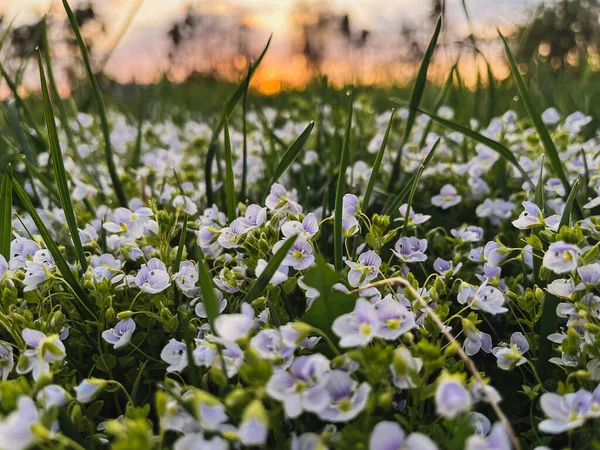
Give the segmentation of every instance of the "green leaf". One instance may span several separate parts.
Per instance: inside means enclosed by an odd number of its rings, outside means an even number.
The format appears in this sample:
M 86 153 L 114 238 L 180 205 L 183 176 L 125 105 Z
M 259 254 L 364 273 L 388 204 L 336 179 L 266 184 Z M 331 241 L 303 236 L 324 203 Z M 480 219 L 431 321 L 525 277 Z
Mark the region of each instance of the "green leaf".
M 173 264 L 173 273 L 177 273 L 179 270 L 185 244 L 187 234 L 188 218 L 188 214 L 184 214 L 181 232 L 180 237 L 178 243 L 178 247 L 176 257 Z
M 379 150 L 372 168 L 371 174 L 363 197 L 362 207 L 362 211 L 366 213 L 370 199 L 371 194 L 379 173 L 380 168 L 389 136 L 392 126 L 395 113 L 395 109 L 392 109 L 391 115 Z
M 521 98 L 529 116 L 539 136 L 544 148 L 547 157 L 553 170 L 563 185 L 568 197 L 571 191 L 571 187 L 562 164 L 560 156 L 544 123 L 533 101 L 519 72 L 517 64 L 504 36 L 503 36 L 498 29 L 498 33 L 502 41 L 513 77 Z M 579 216 L 583 216 L 582 212 L 579 208 Z
M 11 176 L 14 191 L 21 202 L 25 210 L 29 213 L 37 228 L 46 246 L 54 258 L 56 265 L 65 281 L 79 300 L 83 304 L 89 315 L 95 319 L 95 315 L 87 308 L 88 298 L 86 294 L 75 278 L 69 266 L 52 237 L 44 222 L 38 214 L 35 208 L 29 199 L 28 195 L 23 189 L 15 178 Z M 85 314 L 78 307 L 78 302 L 73 303 L 84 318 Z
M 286 239 L 281 247 L 274 255 L 261 274 L 250 288 L 244 297 L 242 302 L 250 303 L 257 298 L 261 296 L 267 287 L 271 279 L 279 268 L 293 246 L 298 236 L 299 235 L 295 234 Z
M 576 195 L 579 188 L 580 182 L 579 178 L 573 184 L 569 195 L 567 198 L 559 226 L 558 231 L 564 226 L 569 226 L 572 213 L 573 206 L 576 199 Z
M 237 216 L 236 211 L 236 195 L 234 179 L 232 153 L 229 128 L 227 115 L 227 111 L 225 109 L 223 118 L 224 120 L 224 135 L 225 157 L 226 170 L 225 174 L 226 206 L 227 216 L 230 223 L 235 220 Z
M 543 176 L 544 162 L 544 155 L 542 155 L 540 167 L 540 173 L 536 187 L 535 194 L 535 203 L 542 211 L 545 209 L 544 188 Z
M 212 277 L 211 277 L 209 268 L 199 247 L 195 247 L 199 253 L 198 264 L 199 279 L 197 284 L 200 286 L 202 296 L 202 300 L 204 304 L 208 320 L 213 330 L 215 330 L 214 326 L 214 322 L 219 314 L 219 305 L 214 290 Z
M 104 138 L 105 153 L 108 170 L 120 206 L 127 208 L 128 204 L 126 196 L 114 162 L 114 158 L 110 136 L 110 130 L 103 98 L 99 85 L 94 72 L 88 50 L 82 37 L 77 20 L 70 7 L 67 0 L 61 0 L 65 9 L 70 23 L 73 30 L 84 61 L 85 68 L 92 87 L 93 93 L 98 107 L 102 130 Z
M 499 142 L 491 139 L 463 126 L 442 118 L 430 112 L 417 108 L 416 109 L 417 111 L 426 115 L 439 124 L 446 128 L 460 133 L 466 137 L 486 146 L 497 153 L 508 162 L 512 164 L 531 185 L 534 186 L 534 184 L 524 169 L 519 165 L 518 161 L 511 151 Z M 396 99 L 391 100 L 401 104 L 405 103 Z
M 9 164 L 2 179 L 2 183 L 0 187 L 0 255 L 5 257 L 6 261 L 10 261 L 10 246 L 12 238 L 12 183 L 11 179 L 12 175 L 12 166 Z
M 350 107 L 346 123 L 343 143 L 340 158 L 337 185 L 335 195 L 334 221 L 333 225 L 334 229 L 334 263 L 337 271 L 343 269 L 343 234 L 342 219 L 343 200 L 346 183 L 346 170 L 349 163 L 349 150 L 353 110 L 353 98 L 350 102 Z
M 442 21 L 441 15 L 437 20 L 434 31 L 428 46 L 425 52 L 416 76 L 415 82 L 411 94 L 409 115 L 407 119 L 402 140 L 398 152 L 394 161 L 390 183 L 390 187 L 394 184 L 400 172 L 401 165 L 402 151 L 405 144 L 408 140 L 416 118 L 416 110 L 419 106 L 421 101 L 427 80 L 427 75 L 429 64 L 430 64 L 441 29 Z
M 279 180 L 279 179 L 293 163 L 302 150 L 308 139 L 314 127 L 314 122 L 310 122 L 309 124 L 301 134 L 285 152 L 274 173 L 269 182 L 267 189 Z M 268 189 L 264 193 L 263 204 L 268 194 Z
M 87 262 L 85 254 L 80 238 L 72 202 L 70 196 L 66 172 L 60 147 L 59 139 L 56 128 L 52 104 L 50 98 L 46 82 L 41 54 L 38 52 L 38 60 L 44 111 L 45 116 L 51 155 L 60 199 L 76 254 L 83 272 L 87 270 Z
M 217 145 L 218 137 L 224 125 L 224 118 L 222 118 L 214 129 L 213 134 L 206 157 L 205 170 L 205 177 L 207 204 L 211 205 L 213 201 L 212 171 L 213 163 L 217 149 Z M 232 95 L 228 102 L 226 108 L 228 120 L 235 110 L 246 89 L 246 85 L 250 83 L 251 78 L 260 64 L 270 45 L 272 37 L 272 34 L 268 40 L 266 45 L 256 61 L 251 64 L 247 75 Z
M 398 210 L 402 203 L 404 199 L 413 185 L 416 179 L 419 174 L 418 171 L 422 166 L 423 170 L 427 168 L 435 153 L 439 145 L 439 139 L 434 145 L 429 152 L 418 170 L 413 173 L 411 177 L 398 194 L 390 201 L 389 206 L 385 208 L 384 213 L 386 214 L 390 214 L 394 211 Z
M 338 317 L 349 312 L 353 311 L 357 296 L 347 294 L 332 288 L 340 279 L 340 273 L 332 269 L 327 263 L 322 255 L 318 255 L 315 265 L 307 270 L 304 276 L 304 282 L 319 291 L 319 296 L 305 314 L 303 314 L 300 320 L 324 332 L 336 342 L 339 338 L 332 333 L 331 328 L 333 321 Z

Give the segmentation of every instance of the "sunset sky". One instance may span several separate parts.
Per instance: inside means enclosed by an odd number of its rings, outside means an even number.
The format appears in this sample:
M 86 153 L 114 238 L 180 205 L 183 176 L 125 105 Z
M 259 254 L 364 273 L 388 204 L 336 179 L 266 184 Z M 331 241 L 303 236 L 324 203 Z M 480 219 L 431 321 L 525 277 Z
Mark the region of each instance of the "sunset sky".
M 248 25 L 253 29 L 253 41 L 249 45 L 252 52 L 258 52 L 270 33 L 274 34 L 272 47 L 264 63 L 262 77 L 277 83 L 279 78 L 294 85 L 293 75 L 298 73 L 297 60 L 290 49 L 293 38 L 292 18 L 300 4 L 307 5 L 315 11 L 325 8 L 335 12 L 349 14 L 353 28 L 369 30 L 383 35 L 399 28 L 402 23 L 419 24 L 426 19 L 430 2 L 422 0 L 221 0 L 144 0 L 127 32 L 108 63 L 107 72 L 119 81 L 125 82 L 134 79 L 140 82 L 151 82 L 160 69 L 164 69 L 169 44 L 166 34 L 174 20 L 183 16 L 188 5 L 192 5 L 202 14 L 228 17 Z M 524 19 L 540 0 L 466 0 L 477 35 L 494 36 L 496 26 L 506 31 Z M 64 15 L 61 2 L 57 0 L 0 0 L 0 11 L 5 17 L 5 23 L 14 18 L 17 25 L 33 21 L 40 15 L 50 11 L 58 16 Z M 108 28 L 108 38 L 98 43 L 99 48 L 107 47 L 120 28 L 128 13 L 141 0 L 96 0 L 93 4 L 99 14 L 103 17 Z M 460 4 L 461 0 L 448 0 L 447 5 L 447 17 L 446 28 L 451 30 L 455 38 L 464 36 L 468 30 Z M 343 55 L 331 62 L 329 66 L 332 71 L 345 72 L 339 66 L 353 63 L 343 61 Z M 377 64 L 377 58 L 370 58 L 369 63 Z

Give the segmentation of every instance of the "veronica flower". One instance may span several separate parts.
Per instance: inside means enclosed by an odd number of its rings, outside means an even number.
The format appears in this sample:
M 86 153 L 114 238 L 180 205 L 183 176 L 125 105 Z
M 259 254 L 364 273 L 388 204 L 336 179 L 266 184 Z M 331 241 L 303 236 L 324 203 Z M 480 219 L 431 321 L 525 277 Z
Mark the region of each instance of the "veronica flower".
M 434 261 L 433 266 L 434 270 L 440 274 L 444 279 L 447 273 L 449 273 L 450 278 L 459 271 L 462 267 L 462 263 L 458 263 L 455 267 L 452 261 L 447 261 L 439 257 Z
M 144 226 L 149 219 L 154 214 L 150 208 L 142 207 L 133 212 L 127 208 L 119 207 L 113 213 L 111 221 L 104 222 L 103 227 L 105 230 L 111 233 L 127 233 L 134 239 L 138 239 L 142 237 L 144 233 Z
M 254 320 L 246 315 L 244 314 L 220 314 L 215 320 L 214 324 L 215 326 L 215 331 L 218 336 L 226 342 L 234 342 L 245 339 L 253 327 Z
M 226 440 L 218 436 L 215 436 L 208 440 L 201 431 L 196 433 L 187 433 L 180 437 L 173 445 L 173 450 L 229 450 L 230 446 Z
M 369 450 L 438 450 L 437 446 L 430 438 L 419 432 L 411 433 L 407 436 L 401 426 L 397 422 L 383 421 L 377 424 L 373 430 L 369 442 Z
M 540 399 L 540 406 L 543 412 L 549 418 L 539 423 L 538 428 L 540 431 L 551 434 L 560 434 L 583 425 L 590 410 L 593 398 L 591 393 L 585 390 L 581 390 L 577 392 L 565 395 L 564 397 L 554 393 L 544 393 Z
M 441 189 L 439 194 L 432 197 L 431 201 L 433 205 L 440 207 L 444 210 L 456 205 L 461 202 L 462 198 L 457 192 L 456 188 L 449 184 L 445 184 Z
M 402 304 L 396 300 L 390 297 L 386 297 L 376 305 L 377 316 L 380 321 L 380 325 L 376 329 L 376 335 L 386 340 L 395 340 L 411 329 L 416 327 L 414 313 L 410 311 Z
M 276 368 L 266 386 L 266 391 L 269 396 L 283 403 L 286 415 L 292 418 L 296 418 L 304 411 L 316 412 L 326 407 L 330 400 L 329 394 L 325 387 L 327 375 L 330 371 L 330 362 L 322 354 L 314 354 L 307 356 L 301 356 L 295 359 L 288 371 Z
M 136 328 L 136 325 L 133 319 L 127 318 L 128 319 L 121 320 L 116 324 L 115 328 L 103 331 L 102 336 L 104 340 L 112 345 L 113 345 L 114 350 L 125 346 L 129 343 L 134 332 Z
M 239 291 L 246 277 L 246 271 L 247 267 L 245 265 L 241 264 L 230 269 L 226 267 L 220 270 L 218 277 L 213 278 L 214 283 L 216 284 L 218 288 L 228 293 L 235 293 Z
M 166 370 L 168 372 L 181 372 L 188 366 L 188 360 L 187 353 L 185 344 L 174 339 L 170 339 L 167 345 L 162 350 L 160 355 L 161 359 L 169 364 Z
M 92 255 L 90 263 L 90 267 L 93 272 L 96 282 L 100 282 L 104 279 L 110 280 L 115 283 L 117 283 L 123 279 L 123 275 L 115 276 L 116 273 L 120 271 L 122 266 L 121 261 L 117 259 L 111 254 L 106 253 L 99 256 L 97 255 Z
M 22 395 L 18 397 L 17 408 L 0 421 L 0 449 L 23 450 L 31 447 L 36 442 L 36 437 L 32 430 L 32 425 L 39 423 L 39 414 L 32 399 L 26 396 Z
M 196 205 L 190 197 L 183 195 L 177 195 L 173 200 L 172 204 L 175 208 L 182 209 L 189 215 L 191 216 L 196 214 L 198 210 Z
M 79 403 L 88 403 L 92 401 L 104 387 L 107 382 L 101 379 L 84 379 L 78 386 L 74 387 L 76 394 L 76 398 Z
M 380 256 L 372 250 L 359 254 L 359 262 L 357 263 L 346 260 L 346 265 L 350 267 L 351 269 L 348 275 L 348 281 L 351 286 L 356 287 L 365 285 L 378 276 L 378 271 L 382 261 Z
M 584 266 L 580 267 L 576 270 L 581 279 L 581 283 L 577 285 L 577 289 L 582 289 L 586 287 L 592 287 L 600 283 L 600 263 L 594 263 Z
M 501 291 L 494 287 L 488 285 L 486 280 L 477 288 L 471 285 L 464 283 L 462 283 L 457 296 L 457 301 L 461 304 L 465 305 L 467 304 L 474 310 L 481 310 L 495 315 L 496 314 L 507 312 L 509 310 L 501 305 L 505 303 L 505 298 Z
M 298 437 L 295 433 L 292 436 L 290 450 L 330 450 L 324 443 L 319 435 L 315 433 L 309 432 L 305 432 Z
M 309 213 L 303 220 L 302 222 L 296 221 L 294 220 L 285 222 L 280 229 L 285 238 L 298 234 L 305 239 L 309 239 L 317 234 L 319 230 L 319 225 L 315 215 L 313 213 Z
M 491 423 L 489 419 L 484 415 L 478 412 L 468 412 L 469 422 L 472 427 L 473 427 L 475 434 L 483 436 L 487 435 L 491 429 Z
M 253 400 L 244 410 L 238 433 L 238 438 L 242 445 L 249 446 L 264 446 L 266 443 L 268 435 L 268 415 L 262 403 L 258 400 Z
M 368 301 L 363 298 L 358 298 L 353 312 L 341 315 L 335 319 L 332 325 L 332 330 L 340 339 L 339 345 L 344 348 L 362 346 L 367 345 L 374 337 L 378 336 L 379 330 L 381 326 L 381 322 L 375 307 Z
M 91 224 L 86 224 L 84 230 L 78 228 L 78 234 L 80 238 L 81 242 L 83 246 L 91 245 L 98 240 L 99 236 L 97 230 Z
M 286 281 L 288 278 L 289 267 L 283 264 L 279 266 L 279 267 L 269 281 L 270 285 L 276 286 Z M 257 261 L 257 265 L 255 271 L 256 277 L 260 277 L 263 272 L 268 265 L 267 261 L 261 258 Z
M 221 229 L 218 237 L 218 241 L 220 245 L 224 248 L 228 249 L 240 247 L 237 243 L 239 237 L 247 231 L 245 227 L 240 220 L 236 219 L 237 220 L 232 221 L 229 227 L 225 227 Z
M 410 389 L 415 388 L 418 386 L 414 381 L 423 366 L 423 362 L 422 358 L 414 357 L 408 348 L 403 347 L 399 347 L 394 351 L 393 360 L 389 367 L 393 376 L 393 384 L 400 389 Z
M 558 123 L 560 119 L 560 115 L 556 109 L 557 108 L 551 107 L 550 107 L 543 112 L 541 116 L 543 122 L 548 125 L 554 125 Z
M 32 373 L 34 380 L 39 380 L 43 374 L 47 373 L 51 364 L 61 361 L 66 357 L 65 347 L 57 335 L 46 336 L 43 332 L 27 328 L 22 331 L 23 341 L 33 349 L 28 349 L 23 352 L 24 360 L 24 364 L 20 361 L 17 367 L 17 373 L 22 374 Z
M 164 263 L 156 258 L 151 258 L 146 265 L 143 263 L 135 278 L 135 284 L 144 292 L 153 294 L 158 293 L 170 286 L 170 277 L 167 271 Z
M 195 263 L 191 261 L 182 261 L 180 264 L 179 270 L 173 277 L 177 285 L 187 297 L 193 297 L 199 294 L 200 288 L 196 286 L 199 275 Z
M 540 209 L 537 205 L 533 203 L 525 200 L 522 204 L 525 210 L 519 215 L 518 219 L 514 220 L 512 223 L 515 227 L 522 230 L 527 229 L 538 227 L 544 225 L 544 217 Z
M 468 327 L 462 327 L 465 329 L 467 337 L 463 343 L 463 348 L 468 356 L 472 356 L 479 352 L 479 350 L 483 350 L 486 353 L 490 353 L 492 350 L 492 341 L 491 336 L 487 333 L 482 332 L 474 328 L 474 330 L 467 326 Z
M 504 249 L 506 248 L 504 246 L 494 241 L 490 241 L 484 246 L 483 256 L 490 266 L 498 266 L 507 258 L 507 253 Z
M 481 227 L 473 226 L 467 226 L 466 228 L 462 228 L 458 230 L 454 229 L 451 230 L 451 235 L 460 240 L 466 242 L 476 242 L 482 239 L 484 232 Z
M 473 435 L 468 438 L 465 444 L 465 450 L 510 450 L 512 447 L 510 440 L 502 422 L 497 422 L 492 426 L 490 434 L 487 437 L 479 435 Z
M 315 412 L 321 419 L 332 422 L 346 422 L 351 420 L 360 414 L 365 407 L 372 387 L 366 382 L 359 384 L 352 378 L 348 372 L 340 370 L 332 370 L 326 378 L 325 389 L 330 399 L 322 410 Z
M 549 293 L 558 297 L 565 298 L 571 298 L 576 289 L 575 283 L 572 279 L 568 278 L 569 279 L 557 279 L 553 281 L 548 285 L 546 289 Z
M 282 264 L 293 268 L 297 270 L 304 270 L 313 264 L 315 258 L 311 244 L 302 237 L 298 237 L 294 243 L 288 254 L 285 258 Z M 281 248 L 285 241 L 286 240 L 281 240 L 274 245 L 273 250 L 274 254 Z
M 359 202 L 358 197 L 353 194 L 345 194 L 343 198 L 343 206 L 342 213 L 343 217 L 354 217 L 360 213 Z
M 205 306 L 201 298 L 197 297 L 197 298 L 193 299 L 191 304 L 194 305 L 195 303 L 195 313 L 200 317 L 205 319 L 208 317 Z M 219 313 L 222 313 L 225 309 L 227 305 L 227 299 L 224 298 L 222 292 L 214 287 L 213 289 L 218 305 L 219 309 Z
M 510 347 L 495 347 L 491 350 L 495 357 L 496 355 L 498 367 L 504 370 L 511 370 L 515 367 L 522 365 L 527 361 L 522 355 L 529 350 L 529 345 L 524 335 L 520 332 L 516 332 L 511 335 L 510 342 Z
M 577 268 L 577 255 L 580 251 L 580 249 L 573 245 L 568 244 L 562 241 L 551 243 L 544 256 L 542 264 L 550 270 L 559 274 L 570 272 Z
M 295 195 L 289 194 L 283 186 L 275 182 L 270 189 L 270 194 L 267 196 L 265 204 L 271 210 L 281 210 L 289 212 L 295 215 L 302 213 L 302 208 L 296 201 Z
M 413 208 L 411 207 L 409 215 L 409 219 L 412 224 L 417 225 L 422 224 L 428 221 L 432 217 L 429 215 L 420 214 L 414 212 Z M 393 220 L 398 221 L 403 221 L 405 220 L 408 204 L 402 204 L 399 209 L 400 216 Z
M 511 217 L 515 204 L 511 202 L 500 199 L 495 199 L 493 200 L 486 198 L 483 203 L 477 206 L 476 211 L 476 216 L 482 218 L 487 217 L 492 225 L 497 226 L 505 219 Z
M 402 262 L 406 263 L 423 262 L 428 258 L 425 254 L 428 243 L 426 239 L 419 239 L 415 237 L 401 237 L 396 243 L 392 251 Z
M 438 384 L 435 395 L 436 412 L 439 415 L 449 419 L 453 419 L 463 412 L 467 411 L 471 408 L 472 402 L 471 396 L 462 383 L 455 377 L 448 375 L 442 375 L 441 380 Z
M 295 346 L 287 346 L 279 330 L 267 329 L 258 332 L 250 341 L 250 347 L 255 350 L 260 358 L 273 361 L 276 366 L 284 369 L 289 367 L 292 363 Z
M 0 342 L 0 379 L 6 380 L 12 371 L 14 367 L 14 358 L 13 353 L 12 346 L 6 343 Z
M 9 268 L 14 271 L 26 266 L 28 256 L 32 257 L 40 248 L 38 244 L 34 241 L 17 236 L 11 243 L 10 252 Z
M 225 374 L 227 378 L 231 378 L 237 374 L 244 360 L 244 354 L 238 344 L 231 342 L 225 342 L 220 355 L 217 353 L 212 361 L 212 367 L 221 370 L 223 366 L 225 366 L 226 374 Z M 224 360 L 221 363 L 221 354 Z

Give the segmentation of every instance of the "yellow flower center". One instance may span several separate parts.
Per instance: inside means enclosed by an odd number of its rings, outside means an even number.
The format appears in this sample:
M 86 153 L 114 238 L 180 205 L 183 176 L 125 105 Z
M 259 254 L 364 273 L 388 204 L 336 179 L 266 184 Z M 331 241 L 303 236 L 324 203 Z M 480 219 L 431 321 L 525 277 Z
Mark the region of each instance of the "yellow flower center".
M 370 335 L 372 330 L 372 326 L 370 324 L 364 323 L 360 325 L 360 333 L 363 335 Z
M 390 329 L 398 329 L 400 326 L 400 320 L 398 319 L 389 319 L 391 320 L 387 320 L 387 324 Z

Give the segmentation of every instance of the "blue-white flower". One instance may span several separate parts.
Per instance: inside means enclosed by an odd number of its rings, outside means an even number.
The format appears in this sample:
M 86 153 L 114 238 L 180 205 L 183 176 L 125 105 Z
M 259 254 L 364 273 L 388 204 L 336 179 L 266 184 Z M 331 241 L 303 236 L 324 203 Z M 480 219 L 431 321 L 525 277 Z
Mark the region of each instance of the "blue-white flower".
M 12 346 L 8 343 L 0 342 L 0 379 L 6 380 L 12 371 L 14 367 L 14 359 Z
M 295 347 L 287 345 L 279 331 L 274 329 L 266 329 L 258 332 L 250 341 L 250 347 L 254 349 L 260 358 L 272 361 L 276 367 L 287 368 L 292 364 Z
M 151 258 L 146 265 L 143 263 L 135 278 L 135 284 L 144 292 L 155 294 L 160 292 L 170 286 L 170 277 L 163 262 L 156 258 Z
M 186 345 L 174 339 L 171 339 L 161 352 L 160 356 L 162 360 L 168 363 L 167 372 L 181 372 L 188 366 L 188 359 L 186 351 Z
M 413 225 L 417 225 L 422 224 L 428 221 L 431 217 L 430 215 L 426 215 L 418 213 L 415 213 L 414 209 L 411 207 L 409 215 L 409 220 Z M 404 204 L 400 206 L 399 211 L 400 214 L 398 218 L 394 219 L 396 221 L 403 221 L 405 220 L 408 207 L 408 204 Z
M 586 287 L 592 287 L 597 285 L 600 281 L 600 263 L 594 263 L 592 264 L 586 265 L 578 268 L 577 271 L 582 282 L 577 286 L 577 289 L 582 289 Z
M 465 444 L 465 450 L 512 450 L 512 445 L 502 422 L 496 422 L 492 427 L 489 436 L 473 435 L 468 438 Z
M 462 267 L 462 263 L 459 262 L 455 267 L 452 261 L 447 261 L 439 257 L 434 261 L 433 266 L 434 270 L 440 274 L 442 278 L 445 278 L 446 274 L 449 274 L 450 277 L 454 276 Z
M 35 241 L 18 236 L 11 242 L 10 253 L 9 267 L 12 271 L 25 267 L 28 257 L 31 257 L 41 248 Z
M 281 264 L 275 272 L 269 281 L 271 285 L 276 286 L 286 281 L 288 278 L 289 267 L 287 265 Z M 255 273 L 257 277 L 261 277 L 260 276 L 268 265 L 267 261 L 261 258 L 257 261 L 257 265 L 255 269 Z
M 218 436 L 215 436 L 208 440 L 201 431 L 195 433 L 188 433 L 181 436 L 173 445 L 173 450 L 229 450 L 230 446 L 226 440 Z
M 470 306 L 474 310 L 480 310 L 494 315 L 506 312 L 509 310 L 503 306 L 505 298 L 500 290 L 492 286 L 488 285 L 486 280 L 479 287 L 475 288 L 474 286 L 462 283 L 457 296 L 457 301 L 461 304 Z
M 464 327 L 467 337 L 463 343 L 463 348 L 466 354 L 472 356 L 479 352 L 479 350 L 483 350 L 486 353 L 490 353 L 492 350 L 492 341 L 491 337 L 488 333 L 482 332 L 474 328 L 474 330 L 467 326 L 468 327 Z
M 442 375 L 437 387 L 435 395 L 436 410 L 437 414 L 449 419 L 453 419 L 460 414 L 469 410 L 472 404 L 472 399 L 470 394 L 459 379 L 453 376 L 447 375 Z
M 377 424 L 373 430 L 369 442 L 369 450 L 437 450 L 437 446 L 430 438 L 419 432 L 411 433 L 407 436 L 405 432 L 397 422 L 383 421 Z
M 248 230 L 255 228 L 261 225 L 266 221 L 267 215 L 266 208 L 260 206 L 256 204 L 250 204 L 247 208 L 244 217 L 238 219 L 246 228 Z
M 113 220 L 107 221 L 103 224 L 103 228 L 110 233 L 126 233 L 134 239 L 140 239 L 144 234 L 144 227 L 153 215 L 152 209 L 146 207 L 142 207 L 133 212 L 127 208 L 119 207 L 113 212 L 112 219 Z
M 496 355 L 498 367 L 504 370 L 512 370 L 513 368 L 523 364 L 527 361 L 523 356 L 529 349 L 529 344 L 524 335 L 520 332 L 516 332 L 511 335 L 510 342 L 510 346 L 503 346 L 495 347 L 491 350 L 495 357 Z
M 385 298 L 378 302 L 375 306 L 380 323 L 375 330 L 376 336 L 388 340 L 393 340 L 398 339 L 403 334 L 416 327 L 415 318 L 415 314 L 407 309 L 404 305 L 390 296 L 386 296 Z
M 198 272 L 195 263 L 191 261 L 182 261 L 180 264 L 179 270 L 173 277 L 177 285 L 187 297 L 194 297 L 198 295 L 200 291 L 200 288 L 196 286 L 198 279 Z
M 294 192 L 289 192 L 280 184 L 276 183 L 271 186 L 270 193 L 266 199 L 265 203 L 268 209 L 277 211 L 279 210 L 289 212 L 295 215 L 302 213 L 302 207 L 297 202 Z
M 299 234 L 302 238 L 309 239 L 317 234 L 316 233 L 319 231 L 319 225 L 315 215 L 312 213 L 308 213 L 302 222 L 297 221 L 293 220 L 291 221 L 287 221 L 282 225 L 281 230 L 283 236 L 287 238 L 294 235 Z
M 381 324 L 377 311 L 371 303 L 363 298 L 359 298 L 356 302 L 355 307 L 353 312 L 341 315 L 335 319 L 332 325 L 332 330 L 340 339 L 339 345 L 344 348 L 362 346 L 367 345 L 374 337 L 378 336 L 379 329 Z
M 415 379 L 417 379 L 419 373 L 423 366 L 423 362 L 422 358 L 414 357 L 408 348 L 400 347 L 394 351 L 392 364 L 389 366 L 393 376 L 393 384 L 399 389 L 412 389 L 416 387 Z
M 446 184 L 441 188 L 440 193 L 432 197 L 431 201 L 433 205 L 440 207 L 444 210 L 456 205 L 461 202 L 462 198 L 458 193 L 455 187 L 449 184 Z
M 238 432 L 238 438 L 242 445 L 249 446 L 265 446 L 268 435 L 268 415 L 262 403 L 258 400 L 254 400 L 245 408 L 242 416 L 242 420 Z
M 100 379 L 90 378 L 82 381 L 78 386 L 74 387 L 76 394 L 76 400 L 80 403 L 88 403 L 94 399 L 102 390 L 107 383 L 105 380 Z
M 489 241 L 485 246 L 483 252 L 483 256 L 489 265 L 496 267 L 500 265 L 504 260 L 508 256 L 505 250 L 502 249 L 506 248 L 494 241 Z
M 483 228 L 475 226 L 469 226 L 457 230 L 455 229 L 451 229 L 451 235 L 460 240 L 466 242 L 476 242 L 481 240 L 483 236 L 484 232 Z
M 566 279 L 557 279 L 553 281 L 547 286 L 546 290 L 551 294 L 561 298 L 569 298 L 573 295 L 576 290 L 575 282 L 570 278 Z
M 332 422 L 346 422 L 352 420 L 362 412 L 366 405 L 372 387 L 366 382 L 359 384 L 352 378 L 348 372 L 340 370 L 332 370 L 327 376 L 325 385 L 325 389 L 328 395 L 329 400 L 324 408 L 316 412 L 321 419 Z
M 346 265 L 351 269 L 348 275 L 348 281 L 351 286 L 356 287 L 362 286 L 369 283 L 378 276 L 379 268 L 382 262 L 381 258 L 377 253 L 372 250 L 360 254 L 358 263 L 346 260 Z
M 58 407 L 62 406 L 67 403 L 67 402 L 70 397 L 60 385 L 52 384 L 45 387 L 37 393 L 36 397 L 37 401 L 41 403 L 45 409 L 49 409 L 54 407 Z
M 252 329 L 254 322 L 253 317 L 251 318 L 244 314 L 235 313 L 237 314 L 220 314 L 216 319 L 214 324 L 215 326 L 215 333 L 225 342 L 235 342 L 246 338 L 249 333 Z
M 100 282 L 104 279 L 110 280 L 113 283 L 117 283 L 123 279 L 123 274 L 116 275 L 121 269 L 121 261 L 117 259 L 110 253 L 106 253 L 99 256 L 97 255 L 92 255 L 90 263 L 90 269 L 93 273 L 96 282 Z
M 579 248 L 575 246 L 561 241 L 551 243 L 545 254 L 543 260 L 543 266 L 544 266 L 554 272 L 560 274 L 570 272 L 577 268 Z
M 39 331 L 27 328 L 23 330 L 22 335 L 24 342 L 33 349 L 28 349 L 23 352 L 25 364 L 19 363 L 17 367 L 17 373 L 22 374 L 32 373 L 34 380 L 39 380 L 43 374 L 47 373 L 51 364 L 61 361 L 66 357 L 65 347 L 57 335 L 46 336 L 45 334 Z
M 423 262 L 428 258 L 425 254 L 428 243 L 426 239 L 419 239 L 415 237 L 401 237 L 395 244 L 393 252 L 403 263 Z
M 200 317 L 206 319 L 208 316 L 206 312 L 206 309 L 201 297 L 196 297 L 198 298 L 193 299 L 191 303 L 193 305 L 195 305 L 195 313 Z M 219 313 L 222 313 L 225 309 L 228 303 L 227 300 L 223 297 L 223 293 L 218 289 L 214 288 L 215 296 L 217 300 L 219 308 Z
M 544 224 L 544 217 L 539 207 L 534 203 L 527 201 L 522 202 L 524 210 L 517 219 L 512 222 L 513 226 L 517 228 L 522 230 L 529 229 L 545 225 Z
M 0 421 L 0 449 L 13 450 L 24 450 L 32 446 L 35 442 L 36 438 L 31 429 L 31 426 L 39 422 L 39 414 L 32 399 L 23 395 L 18 398 L 17 408 Z
M 565 395 L 564 397 L 554 393 L 546 393 L 541 396 L 540 401 L 541 409 L 548 418 L 542 421 L 538 426 L 540 431 L 550 434 L 560 434 L 583 425 L 590 411 L 592 405 L 593 397 L 591 393 L 585 390 L 581 390 L 577 392 Z
M 317 412 L 324 408 L 330 401 L 329 394 L 325 387 L 326 379 L 330 371 L 330 361 L 321 354 L 313 354 L 308 356 L 301 356 L 295 359 L 288 371 L 283 369 L 275 369 L 266 387 L 266 391 L 269 396 L 283 403 L 286 415 L 292 418 L 296 418 L 304 411 Z
M 329 450 L 329 449 L 318 434 L 309 432 L 306 432 L 298 436 L 295 434 L 292 435 L 290 450 Z
M 112 345 L 114 349 L 117 349 L 125 346 L 129 343 L 134 332 L 136 328 L 136 324 L 132 318 L 127 318 L 118 322 L 114 328 L 107 330 L 103 331 L 102 336 L 104 340 Z
M 294 243 L 294 244 L 284 259 L 282 264 L 293 268 L 297 270 L 303 270 L 312 265 L 315 259 L 312 246 L 307 240 L 299 236 Z M 284 244 L 285 240 L 281 240 L 273 246 L 273 253 L 276 253 L 281 247 Z
M 247 231 L 246 228 L 240 220 L 237 219 L 231 222 L 230 226 L 222 228 L 219 232 L 217 241 L 222 247 L 227 249 L 236 248 L 240 245 L 237 244 L 239 237 Z

